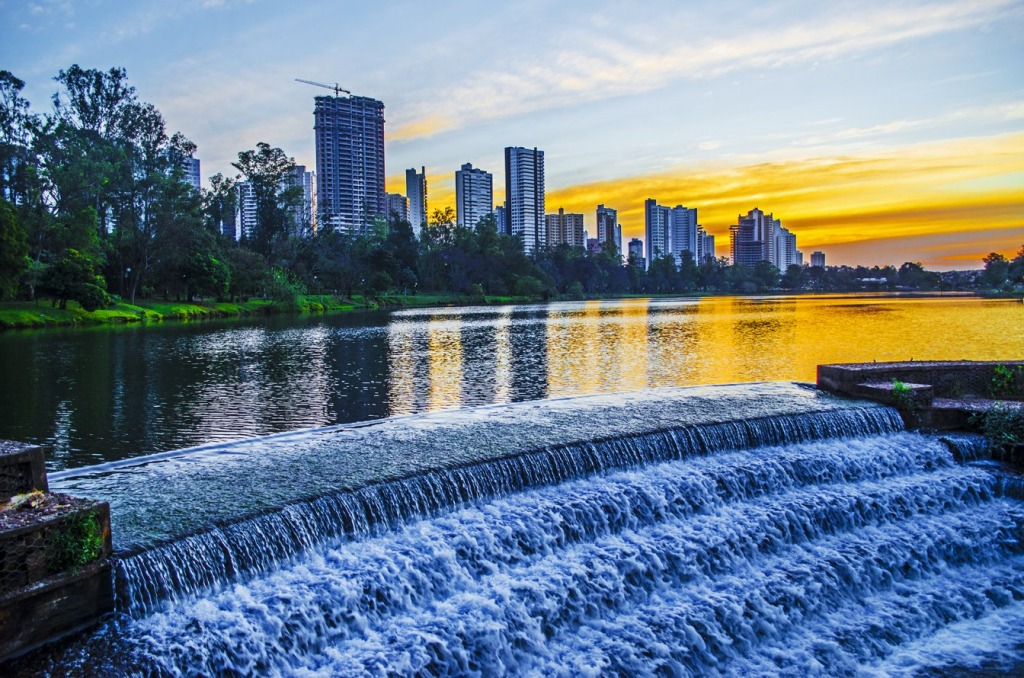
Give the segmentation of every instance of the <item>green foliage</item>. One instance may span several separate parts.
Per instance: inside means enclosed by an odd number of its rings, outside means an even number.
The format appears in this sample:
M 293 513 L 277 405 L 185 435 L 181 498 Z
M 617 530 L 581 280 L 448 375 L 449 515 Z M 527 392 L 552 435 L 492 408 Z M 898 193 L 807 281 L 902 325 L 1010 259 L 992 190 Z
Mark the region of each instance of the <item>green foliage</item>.
M 284 269 L 274 268 L 267 286 L 267 295 L 278 308 L 291 312 L 301 311 L 301 296 L 305 294 L 304 286 Z
M 890 393 L 893 405 L 895 407 L 902 412 L 909 412 L 916 409 L 917 405 L 913 398 L 911 388 L 899 380 L 894 378 L 892 384 Z
M 50 265 L 44 273 L 41 282 L 43 289 L 52 296 L 54 305 L 64 309 L 69 300 L 77 301 L 86 311 L 92 311 L 111 303 L 106 292 L 104 279 L 95 273 L 93 261 L 83 254 L 74 249 L 67 249 L 62 257 Z
M 18 289 L 23 275 L 28 269 L 28 245 L 24 229 L 17 218 L 14 206 L 4 200 L 0 200 L 0 299 L 11 298 L 15 295 Z
M 48 566 L 51 573 L 70 571 L 74 572 L 97 559 L 101 554 L 103 546 L 103 537 L 101 524 L 97 515 L 93 511 L 73 516 L 54 533 L 51 555 Z
M 1024 395 L 1020 384 L 1024 384 L 1024 367 L 1019 366 L 1015 367 L 1011 367 L 1006 365 L 997 365 L 994 370 L 994 374 L 990 386 L 991 395 L 996 398 L 1019 398 Z
M 1002 287 L 1009 277 L 1010 269 L 1010 265 L 1005 256 L 999 253 L 993 252 L 983 258 L 984 270 L 981 276 L 981 283 L 991 288 L 995 288 Z
M 984 412 L 971 419 L 976 425 L 980 424 L 981 432 L 989 442 L 990 448 L 995 458 L 1017 463 L 1024 462 L 1024 408 L 1016 407 L 1001 403 L 997 403 Z
M 514 293 L 519 296 L 534 298 L 538 298 L 544 295 L 544 285 L 540 280 L 532 276 L 523 276 L 515 281 Z
M 243 151 L 238 154 L 238 162 L 232 164 L 244 175 L 253 193 L 256 205 L 256 222 L 250 234 L 248 245 L 266 259 L 269 265 L 273 265 L 277 259 L 281 257 L 284 244 L 291 236 L 299 234 L 295 232 L 294 210 L 302 198 L 302 188 L 291 184 L 290 177 L 295 168 L 294 159 L 287 156 L 284 151 L 265 142 L 259 142 L 256 149 Z

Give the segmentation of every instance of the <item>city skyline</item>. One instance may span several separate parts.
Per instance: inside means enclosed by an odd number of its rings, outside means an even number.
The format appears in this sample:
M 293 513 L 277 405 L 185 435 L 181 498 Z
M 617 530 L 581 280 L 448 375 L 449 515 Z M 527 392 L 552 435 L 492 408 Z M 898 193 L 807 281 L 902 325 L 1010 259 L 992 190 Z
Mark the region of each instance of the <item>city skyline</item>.
M 237 153 L 265 140 L 307 166 L 315 165 L 311 115 L 317 90 L 294 78 L 331 82 L 386 104 L 386 190 L 402 193 L 405 168 L 427 166 L 431 207 L 455 206 L 454 171 L 467 162 L 494 172 L 494 203 L 503 202 L 502 149 L 511 145 L 546 150 L 546 202 L 585 216 L 587 230 L 595 234 L 594 210 L 601 203 L 617 209 L 625 240 L 644 235 L 644 199 L 696 207 L 723 255 L 735 215 L 756 206 L 785 216 L 786 227 L 800 234 L 801 249 L 825 251 L 831 264 L 920 261 L 930 268 L 975 268 L 989 250 L 1013 254 L 1024 238 L 1024 48 L 1017 37 L 1024 26 L 1024 3 L 1008 0 L 965 2 L 709 4 L 642 3 L 628 7 L 597 2 L 582 12 L 549 2 L 513 3 L 470 14 L 462 3 L 296 8 L 210 0 L 171 7 L 152 2 L 80 4 L 42 1 L 21 6 L 2 3 L 3 66 L 27 82 L 25 93 L 36 112 L 47 112 L 57 71 L 74 63 L 96 68 L 124 66 L 141 99 L 158 106 L 169 125 L 198 143 L 204 178 L 228 172 Z M 412 32 L 425 37 L 412 55 L 401 46 Z M 504 38 L 512 31 L 524 37 L 518 46 Z

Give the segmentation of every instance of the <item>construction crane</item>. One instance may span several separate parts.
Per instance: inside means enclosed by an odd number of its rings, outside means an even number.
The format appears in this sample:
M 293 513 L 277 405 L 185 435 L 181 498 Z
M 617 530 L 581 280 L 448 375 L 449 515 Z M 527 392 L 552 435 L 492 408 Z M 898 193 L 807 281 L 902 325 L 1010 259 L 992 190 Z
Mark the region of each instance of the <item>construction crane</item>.
M 320 87 L 335 91 L 335 97 L 339 97 L 341 92 L 351 95 L 351 91 L 340 87 L 339 83 L 328 84 L 296 78 L 295 81 L 302 83 Z

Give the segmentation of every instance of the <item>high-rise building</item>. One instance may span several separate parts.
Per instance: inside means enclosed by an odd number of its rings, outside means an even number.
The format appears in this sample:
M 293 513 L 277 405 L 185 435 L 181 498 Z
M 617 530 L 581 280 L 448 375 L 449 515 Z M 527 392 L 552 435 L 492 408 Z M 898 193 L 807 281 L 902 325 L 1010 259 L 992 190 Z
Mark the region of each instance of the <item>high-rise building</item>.
M 772 262 L 780 271 L 785 272 L 790 265 L 799 264 L 801 258 L 796 246 L 796 235 L 791 232 L 780 224 L 776 226 L 774 236 L 775 241 L 774 248 L 774 258 Z
M 237 205 L 237 238 L 242 239 L 250 239 L 257 225 L 257 207 L 254 187 L 247 181 L 241 181 L 236 184 L 238 194 Z
M 730 226 L 730 246 L 733 263 L 752 266 L 759 261 L 769 261 L 781 271 L 785 271 L 791 264 L 802 264 L 802 254 L 796 247 L 796 235 L 783 227 L 780 220 L 774 219 L 772 214 L 766 214 L 756 207 L 745 216 L 739 215 L 737 224 Z
M 639 238 L 632 238 L 629 243 L 628 248 L 628 257 L 634 266 L 642 270 L 646 269 L 646 263 L 644 255 L 644 244 Z
M 495 217 L 495 224 L 498 233 L 508 233 L 509 231 L 506 206 L 500 205 L 495 207 L 493 213 Z
M 385 214 L 385 177 L 384 106 L 382 102 L 367 97 L 317 96 L 315 100 L 314 118 L 315 124 L 318 223 L 322 227 L 328 226 L 348 232 L 360 232 L 372 219 Z
M 184 171 L 184 176 L 185 182 L 191 185 L 197 190 L 201 190 L 201 180 L 200 159 L 192 157 L 183 158 L 182 166 Z
M 470 163 L 465 163 L 455 173 L 457 225 L 466 228 L 474 228 L 479 224 L 480 220 L 492 212 L 493 196 L 493 175 L 479 168 L 473 168 Z
M 418 237 L 428 218 L 427 185 L 425 167 L 421 167 L 421 171 L 417 173 L 414 167 L 406 170 L 406 193 L 409 204 L 409 217 L 414 234 Z
M 815 251 L 811 253 L 810 262 L 811 267 L 825 267 L 825 255 L 823 251 Z
M 655 199 L 646 199 L 645 204 L 645 227 L 646 261 L 648 265 L 656 258 L 669 254 L 669 243 L 670 237 L 669 232 L 670 212 L 669 208 L 658 205 Z
M 505 147 L 506 212 L 506 233 L 520 238 L 525 252 L 530 253 L 546 244 L 544 164 L 544 153 L 536 148 L 532 149 L 521 147 Z
M 766 214 L 758 208 L 754 208 L 745 216 L 739 214 L 737 224 L 730 226 L 730 247 L 733 264 L 753 266 L 760 260 L 775 261 L 775 240 L 774 236 L 776 227 L 782 225 L 770 214 Z
M 669 242 L 668 249 L 674 258 L 677 265 L 682 263 L 684 256 L 684 252 L 688 252 L 691 259 L 696 262 L 697 258 L 697 231 L 699 227 L 697 220 L 697 209 L 677 206 L 670 210 L 669 217 Z
M 715 246 L 715 236 L 707 233 L 702 227 L 698 226 L 697 239 L 697 244 L 696 261 L 698 265 L 703 263 L 712 261 L 716 259 Z
M 386 193 L 386 207 L 387 215 L 389 220 L 396 217 L 402 220 L 409 221 L 409 204 L 408 200 L 404 195 L 396 193 Z
M 621 237 L 616 235 L 620 232 L 617 220 L 617 210 L 603 206 L 602 204 L 597 206 L 596 215 L 596 221 L 597 239 L 601 244 L 610 240 L 616 243 L 616 251 L 622 255 L 621 244 Z
M 560 244 L 567 244 L 573 247 L 584 247 L 586 243 L 586 237 L 584 231 L 583 214 L 565 213 L 564 208 L 559 208 L 558 213 L 546 215 L 547 247 L 553 248 Z
M 311 234 L 313 230 L 313 191 L 314 173 L 306 171 L 305 165 L 297 165 L 292 170 L 282 181 L 282 188 L 298 187 L 301 191 L 300 203 L 292 210 L 293 216 L 295 233 L 301 235 Z

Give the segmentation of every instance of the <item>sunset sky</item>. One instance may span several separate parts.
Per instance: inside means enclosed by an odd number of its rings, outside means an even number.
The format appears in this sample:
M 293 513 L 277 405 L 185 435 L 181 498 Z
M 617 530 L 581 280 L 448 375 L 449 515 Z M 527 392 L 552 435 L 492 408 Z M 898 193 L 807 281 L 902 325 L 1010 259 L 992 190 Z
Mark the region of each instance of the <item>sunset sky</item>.
M 976 268 L 990 250 L 1013 256 L 1024 237 L 1024 0 L 800 2 L 413 2 L 280 3 L 209 0 L 106 2 L 101 0 L 16 2 L 0 0 L 0 65 L 27 82 L 25 94 L 37 112 L 49 112 L 56 72 L 74 63 L 91 68 L 125 67 L 141 98 L 159 107 L 171 130 L 180 130 L 198 144 L 204 177 L 229 172 L 238 152 L 266 140 L 313 169 L 313 97 L 327 92 L 294 81 L 295 77 L 333 83 L 385 102 L 388 190 L 404 192 L 404 169 L 426 165 L 431 209 L 454 203 L 454 172 L 465 161 L 494 173 L 497 202 L 503 192 L 503 147 L 510 145 L 539 147 L 546 152 L 547 209 L 582 212 L 592 233 L 597 203 L 618 208 L 625 238 L 643 237 L 643 200 L 698 208 L 701 223 L 718 238 L 719 255 L 727 253 L 729 223 L 755 206 L 774 213 L 796 236 L 805 256 L 821 248 L 830 264 L 922 262 L 931 269 Z

